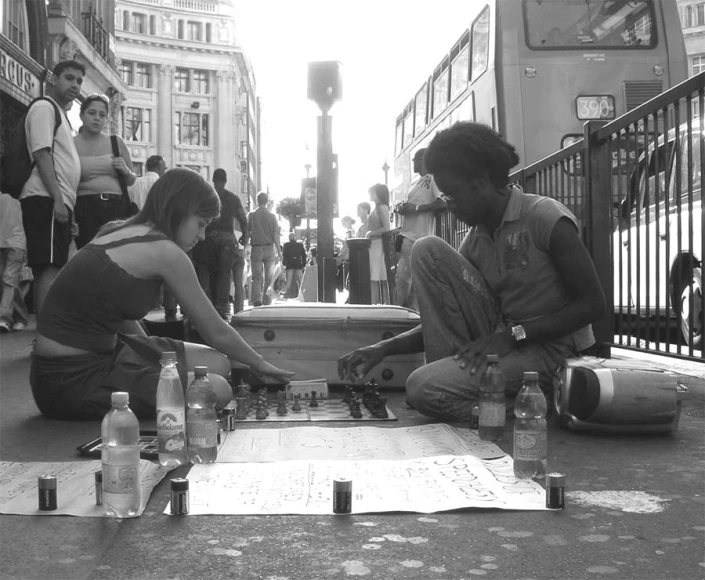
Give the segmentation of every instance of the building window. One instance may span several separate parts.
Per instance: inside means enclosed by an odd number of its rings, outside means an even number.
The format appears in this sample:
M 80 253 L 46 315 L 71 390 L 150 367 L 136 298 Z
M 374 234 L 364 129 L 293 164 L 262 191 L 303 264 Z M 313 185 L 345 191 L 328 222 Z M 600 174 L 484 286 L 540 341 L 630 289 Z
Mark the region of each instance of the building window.
M 182 20 L 178 20 L 177 33 L 178 40 L 179 39 L 184 39 L 184 21 Z
M 6 3 L 7 16 L 5 20 L 5 34 L 10 40 L 24 51 L 28 53 L 27 16 L 24 0 L 4 0 Z
M 701 72 L 705 71 L 705 56 L 692 56 L 691 59 L 691 75 L 695 75 Z
M 120 67 L 120 71 L 122 78 L 126 85 L 130 86 L 134 86 L 134 80 L 133 67 L 134 63 L 131 61 L 123 60 Z
M 700 4 L 692 5 L 687 7 L 687 22 L 686 27 L 692 27 L 699 26 L 705 24 L 705 2 Z
M 192 89 L 194 93 L 201 94 L 209 94 L 209 78 L 208 71 L 200 70 L 194 70 L 192 77 Z
M 187 40 L 194 41 L 202 41 L 202 24 L 199 22 L 187 21 L 186 31 L 187 33 Z
M 155 34 L 156 36 L 156 18 L 154 15 L 150 15 L 149 18 L 149 34 L 154 36 Z
M 123 107 L 123 139 L 129 141 L 150 142 L 151 110 L 132 107 Z
M 212 41 L 212 24 L 207 22 L 206 27 L 206 42 L 211 43 Z
M 180 92 L 189 92 L 190 89 L 189 84 L 189 69 L 176 68 L 174 75 L 174 85 L 175 91 Z
M 123 14 L 123 30 L 126 31 L 130 31 L 130 14 L 128 11 L 124 11 Z
M 208 146 L 208 129 L 209 115 L 205 114 L 186 112 L 176 112 L 176 140 L 178 144 L 185 145 Z
M 133 21 L 133 32 L 141 34 L 146 34 L 147 30 L 146 25 L 146 15 L 138 13 L 133 13 L 132 17 Z
M 152 88 L 152 84 L 151 65 L 144 63 L 136 63 L 135 72 L 136 82 L 136 86 L 142 88 Z

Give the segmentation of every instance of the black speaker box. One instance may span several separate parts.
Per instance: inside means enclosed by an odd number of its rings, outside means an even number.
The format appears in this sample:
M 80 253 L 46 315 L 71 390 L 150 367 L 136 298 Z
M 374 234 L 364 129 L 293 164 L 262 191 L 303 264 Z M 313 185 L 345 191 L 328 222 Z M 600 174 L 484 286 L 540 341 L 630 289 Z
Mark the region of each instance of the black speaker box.
M 308 75 L 308 99 L 314 100 L 319 104 L 324 103 L 331 104 L 341 99 L 342 95 L 341 62 L 336 61 L 320 61 L 316 62 L 309 62 Z

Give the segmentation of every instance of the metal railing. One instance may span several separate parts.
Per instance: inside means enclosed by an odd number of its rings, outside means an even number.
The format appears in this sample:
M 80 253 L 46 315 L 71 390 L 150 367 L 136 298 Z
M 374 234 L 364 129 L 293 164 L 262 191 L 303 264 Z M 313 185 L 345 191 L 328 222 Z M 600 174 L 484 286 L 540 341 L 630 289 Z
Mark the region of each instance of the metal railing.
M 83 28 L 82 32 L 84 36 L 95 49 L 102 58 L 107 61 L 109 53 L 109 34 L 106 28 L 103 26 L 102 19 L 99 19 L 94 8 L 90 6 L 89 11 L 81 13 Z
M 604 288 L 610 313 L 594 325 L 596 338 L 606 354 L 611 346 L 703 361 L 703 314 L 702 263 L 705 247 L 702 234 L 705 224 L 702 208 L 701 173 L 705 160 L 705 98 L 705 73 L 700 73 L 608 123 L 592 121 L 585 124 L 583 139 L 513 174 L 510 179 L 521 184 L 527 192 L 548 196 L 561 201 L 575 214 Z M 437 234 L 457 248 L 467 229 L 449 213 L 438 219 Z

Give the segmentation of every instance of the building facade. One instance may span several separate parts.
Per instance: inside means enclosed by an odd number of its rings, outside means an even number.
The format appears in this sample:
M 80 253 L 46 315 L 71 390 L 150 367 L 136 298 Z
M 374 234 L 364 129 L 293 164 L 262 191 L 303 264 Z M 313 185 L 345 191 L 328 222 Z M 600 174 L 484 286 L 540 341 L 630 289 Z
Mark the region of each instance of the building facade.
M 0 0 L 0 20 L 2 24 L 0 35 L 0 153 L 13 134 L 33 98 L 46 94 L 53 67 L 61 60 L 76 59 L 87 67 L 81 95 L 99 91 L 110 97 L 110 125 L 114 130 L 118 125 L 120 105 L 127 89 L 115 65 L 114 18 L 116 0 L 4 0 Z M 75 102 L 68 115 L 71 120 L 78 119 L 79 104 Z
M 239 194 L 246 207 L 250 206 L 260 186 L 260 118 L 255 79 L 250 63 L 236 39 L 233 2 L 229 0 L 116 0 L 115 9 L 117 66 L 127 90 L 127 97 L 121 105 L 119 132 L 128 144 L 136 172 L 141 174 L 147 157 L 157 153 L 164 158 L 168 167 L 186 167 L 196 171 L 209 181 L 215 168 L 224 168 L 228 175 L 228 188 Z
M 692 76 L 700 72 L 705 71 L 705 1 L 701 0 L 678 0 L 679 9 L 688 60 L 688 75 Z

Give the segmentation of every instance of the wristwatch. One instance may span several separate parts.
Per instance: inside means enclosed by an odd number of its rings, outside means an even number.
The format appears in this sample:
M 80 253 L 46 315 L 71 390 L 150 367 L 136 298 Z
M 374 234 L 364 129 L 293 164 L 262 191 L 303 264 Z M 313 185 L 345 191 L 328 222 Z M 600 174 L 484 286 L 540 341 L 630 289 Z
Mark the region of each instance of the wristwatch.
M 511 333 L 514 338 L 518 343 L 526 339 L 526 333 L 524 327 L 520 325 L 515 326 L 511 327 Z

